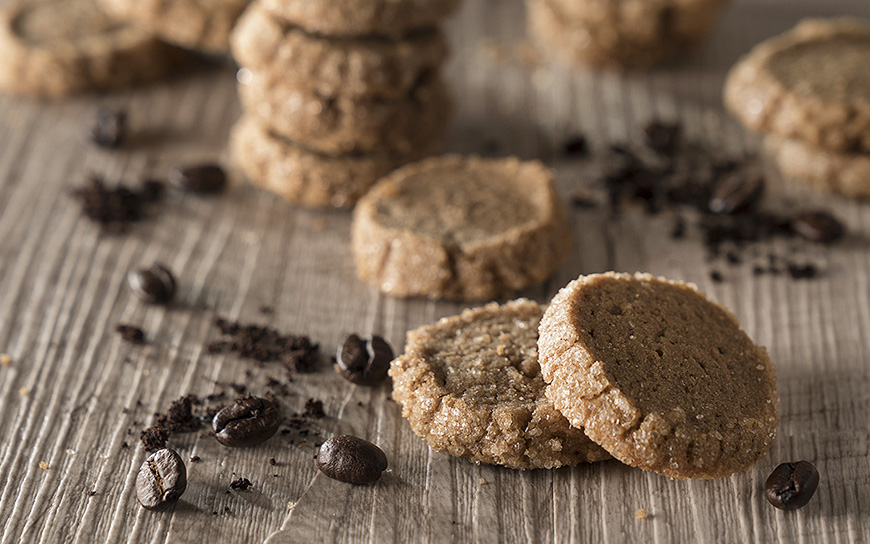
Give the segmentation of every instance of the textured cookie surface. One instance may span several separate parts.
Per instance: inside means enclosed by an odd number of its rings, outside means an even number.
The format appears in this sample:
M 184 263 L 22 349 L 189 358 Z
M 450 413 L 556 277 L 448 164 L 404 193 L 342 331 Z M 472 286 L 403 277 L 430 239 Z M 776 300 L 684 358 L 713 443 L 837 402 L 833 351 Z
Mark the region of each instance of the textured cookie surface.
M 272 13 L 292 24 L 300 27 L 309 32 L 323 35 L 352 37 L 378 35 L 395 37 L 407 35 L 415 30 L 438 25 L 444 18 L 452 14 L 460 4 L 460 0 L 261 0 L 262 4 Z
M 548 382 L 547 395 L 574 426 L 582 426 L 588 436 L 621 462 L 676 478 L 717 478 L 747 469 L 767 453 L 775 433 L 778 408 L 774 371 L 765 350 L 755 345 L 741 329 L 731 313 L 707 299 L 692 286 L 644 275 L 609 273 L 580 277 L 557 293 L 540 324 L 539 355 L 543 378 Z
M 870 198 L 870 153 L 840 153 L 819 148 L 798 140 L 768 136 L 764 141 L 769 154 L 773 157 L 780 169 L 787 177 L 807 182 L 829 191 L 856 198 Z
M 400 404 L 415 433 L 427 440 L 433 449 L 482 463 L 497 464 L 519 469 L 552 468 L 609 458 L 608 454 L 588 439 L 582 431 L 571 426 L 544 394 L 545 386 L 537 360 L 537 328 L 544 309 L 540 304 L 526 300 L 517 300 L 500 306 L 496 302 L 477 309 L 466 310 L 461 315 L 442 319 L 438 323 L 409 332 L 404 355 L 393 361 L 389 372 L 394 384 L 393 397 Z
M 351 233 L 357 272 L 361 279 L 378 285 L 382 292 L 395 296 L 416 296 L 472 300 L 487 299 L 544 281 L 565 261 L 571 246 L 570 228 L 555 191 L 551 172 L 538 162 L 522 162 L 516 159 L 486 160 L 475 157 L 447 156 L 427 159 L 400 169 L 378 183 L 359 203 L 355 210 Z
M 409 155 L 355 155 L 334 157 L 307 150 L 269 132 L 258 125 L 256 119 L 246 116 L 241 119 L 232 130 L 230 138 L 230 147 L 234 160 L 252 184 L 272 192 L 290 202 L 309 207 L 350 207 L 379 179 L 400 166 L 426 156 L 424 149 Z
M 6 3 L 0 13 L 0 50 L 4 58 L 0 66 L 0 89 L 18 94 L 42 97 L 58 97 L 81 91 L 119 88 L 160 78 L 178 67 L 186 58 L 182 52 L 158 41 L 151 34 L 127 24 L 114 21 L 97 4 L 95 0 L 33 0 L 28 2 Z
M 403 98 L 408 95 L 414 85 L 424 72 L 437 69 L 447 57 L 446 39 L 440 30 L 434 29 L 417 33 L 407 38 L 395 40 L 380 38 L 339 38 L 314 35 L 282 22 L 255 2 L 242 16 L 233 32 L 231 43 L 234 57 L 240 64 L 257 72 L 263 71 L 278 74 L 292 73 L 295 84 L 301 88 L 307 87 L 324 96 Z
M 726 106 L 750 129 L 804 141 L 819 147 L 836 151 L 870 152 L 870 22 L 856 19 L 807 19 L 792 30 L 758 45 L 730 71 L 724 93 Z

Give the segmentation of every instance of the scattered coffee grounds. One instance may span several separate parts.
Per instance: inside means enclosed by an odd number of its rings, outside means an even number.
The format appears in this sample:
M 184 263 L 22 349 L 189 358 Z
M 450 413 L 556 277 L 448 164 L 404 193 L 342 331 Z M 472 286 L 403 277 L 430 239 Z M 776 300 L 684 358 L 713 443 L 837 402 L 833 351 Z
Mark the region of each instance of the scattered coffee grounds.
M 330 438 L 320 446 L 316 459 L 316 465 L 326 476 L 339 481 L 356 484 L 368 484 L 377 481 L 388 465 L 387 458 L 384 452 L 374 444 L 360 438 L 349 435 L 342 435 Z
M 114 328 L 124 341 L 134 344 L 140 345 L 145 343 L 145 336 L 143 331 L 139 328 L 131 325 L 119 324 Z
M 263 314 L 264 315 L 271 315 L 275 313 L 275 311 L 274 307 L 266 305 L 259 307 L 259 313 Z
M 101 109 L 97 113 L 94 124 L 91 129 L 90 134 L 90 140 L 100 147 L 111 149 L 117 148 L 124 144 L 126 137 L 127 113 L 122 110 Z
M 178 169 L 171 172 L 169 176 L 169 180 L 172 185 L 180 189 L 191 192 L 202 194 L 211 194 L 223 191 L 227 184 L 227 177 L 225 171 L 221 166 L 214 164 L 205 164 Z
M 239 478 L 234 480 L 230 483 L 230 488 L 235 490 L 242 491 L 249 491 L 253 484 L 249 479 L 245 478 Z
M 202 420 L 193 414 L 193 406 L 201 404 L 200 399 L 195 395 L 190 394 L 172 402 L 165 415 L 159 415 L 154 423 L 140 433 L 140 439 L 146 451 L 151 451 L 165 447 L 172 433 L 181 432 L 192 432 L 202 427 Z
M 573 134 L 564 143 L 562 147 L 562 154 L 566 157 L 584 157 L 589 155 L 589 148 L 587 140 L 585 136 L 580 134 Z
M 819 472 L 814 465 L 806 461 L 779 464 L 766 481 L 764 492 L 767 499 L 774 507 L 785 510 L 791 510 L 803 507 L 810 501 L 818 486 L 820 478 Z
M 141 431 L 140 436 L 140 440 L 146 451 L 155 451 L 164 448 L 167 444 L 171 433 L 165 428 L 155 426 L 151 426 Z
M 319 345 L 311 342 L 308 336 L 298 336 L 290 334 L 283 334 L 271 328 L 250 324 L 246 325 L 218 318 L 215 323 L 222 335 L 229 337 L 229 339 L 210 343 L 207 347 L 208 352 L 213 354 L 227 352 L 236 353 L 242 357 L 249 358 L 261 363 L 274 362 L 279 362 L 285 365 L 288 369 L 298 372 L 310 372 L 314 370 L 318 361 Z
M 129 448 L 129 444 L 127 442 L 123 442 L 120 447 L 122 449 L 127 449 Z
M 147 205 L 157 201 L 162 193 L 162 183 L 152 180 L 147 180 L 139 190 L 122 185 L 111 188 L 107 186 L 102 178 L 97 176 L 91 176 L 86 184 L 73 190 L 72 195 L 78 201 L 85 216 L 100 225 L 105 232 L 114 233 L 128 232 L 131 224 L 144 219 Z
M 393 349 L 382 337 L 374 335 L 364 339 L 355 334 L 351 334 L 338 348 L 336 356 L 336 368 L 341 376 L 355 384 L 371 386 L 378 384 L 386 378 L 390 363 L 394 357 Z
M 304 412 L 303 416 L 308 418 L 319 419 L 325 417 L 325 413 L 323 407 L 323 402 L 320 400 L 316 400 L 310 397 L 306 402 L 304 408 Z
M 166 304 L 174 297 L 176 290 L 176 284 L 175 279 L 171 271 L 166 267 L 160 264 L 155 263 L 149 268 L 129 272 L 127 278 L 130 287 L 139 299 L 146 303 L 155 304 Z
M 646 125 L 644 129 L 645 135 L 645 143 L 651 149 L 661 154 L 670 156 L 675 152 L 680 142 L 680 138 L 682 131 L 681 127 L 677 124 L 671 124 L 658 121 L 653 121 Z

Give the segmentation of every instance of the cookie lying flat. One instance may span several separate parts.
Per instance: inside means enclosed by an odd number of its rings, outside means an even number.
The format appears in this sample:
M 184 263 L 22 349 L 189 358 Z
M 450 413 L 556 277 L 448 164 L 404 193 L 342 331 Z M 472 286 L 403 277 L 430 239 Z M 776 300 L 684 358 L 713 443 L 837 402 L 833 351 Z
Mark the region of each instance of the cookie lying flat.
M 527 0 L 530 33 L 545 46 L 563 53 L 575 60 L 594 66 L 607 66 L 627 68 L 653 66 L 684 52 L 707 36 L 729 0 Z
M 788 177 L 807 182 L 829 191 L 856 198 L 870 198 L 870 153 L 841 153 L 824 150 L 794 139 L 784 139 L 769 135 L 765 140 L 765 145 L 769 154 L 773 157 L 782 172 Z
M 178 67 L 186 58 L 183 52 L 160 42 L 147 32 L 113 20 L 100 9 L 95 0 L 31 0 L 25 2 L 7 3 L 0 12 L 0 51 L 4 60 L 0 64 L 0 89 L 17 94 L 39 97 L 59 97 L 82 91 L 120 88 L 161 78 Z
M 238 63 L 257 72 L 264 71 L 274 74 L 292 73 L 296 87 L 308 87 L 324 96 L 404 98 L 423 74 L 440 66 L 447 57 L 448 47 L 443 33 L 437 29 L 427 30 L 399 40 L 376 38 L 342 39 L 310 34 L 280 21 L 255 2 L 240 18 L 231 38 L 233 54 Z
M 261 128 L 255 119 L 246 116 L 241 119 L 232 130 L 230 138 L 230 149 L 235 161 L 252 184 L 276 194 L 290 202 L 310 207 L 350 207 L 379 179 L 400 166 L 427 155 L 423 150 L 408 156 L 374 155 L 328 156 L 304 149 Z
M 551 172 L 538 162 L 522 162 L 516 159 L 489 160 L 473 157 L 447 156 L 427 159 L 400 169 L 379 182 L 356 206 L 351 230 L 352 246 L 359 278 L 377 285 L 383 293 L 395 296 L 476 300 L 492 298 L 544 281 L 564 262 L 571 248 L 570 227 L 555 191 Z
M 141 26 L 166 41 L 186 48 L 216 54 L 224 54 L 228 52 L 229 35 L 236 20 L 251 0 L 99 0 L 107 11 L 119 19 Z
M 415 433 L 426 439 L 433 449 L 478 462 L 503 465 L 518 469 L 553 468 L 609 458 L 608 454 L 588 439 L 582 431 L 571 426 L 544 394 L 545 385 L 537 360 L 537 329 L 544 307 L 534 302 L 520 299 L 501 306 L 493 303 L 409 332 L 404 354 L 392 362 L 389 373 L 393 381 L 393 397 L 400 404 Z
M 377 35 L 395 37 L 405 36 L 417 30 L 438 25 L 442 19 L 452 14 L 460 4 L 460 0 L 261 0 L 264 7 L 277 16 L 312 33 L 333 36 L 355 37 Z
M 747 469 L 767 453 L 775 433 L 778 407 L 774 370 L 765 350 L 752 342 L 729 311 L 707 299 L 692 286 L 639 274 L 608 273 L 581 277 L 559 291 L 542 319 L 538 344 L 541 369 L 548 386 L 547 395 L 574 426 L 583 427 L 587 435 L 621 462 L 676 478 L 717 478 Z
M 758 45 L 731 70 L 725 85 L 724 100 L 729 109 L 750 129 L 804 141 L 819 147 L 836 151 L 870 152 L 870 22 L 854 19 L 807 19 L 789 32 Z

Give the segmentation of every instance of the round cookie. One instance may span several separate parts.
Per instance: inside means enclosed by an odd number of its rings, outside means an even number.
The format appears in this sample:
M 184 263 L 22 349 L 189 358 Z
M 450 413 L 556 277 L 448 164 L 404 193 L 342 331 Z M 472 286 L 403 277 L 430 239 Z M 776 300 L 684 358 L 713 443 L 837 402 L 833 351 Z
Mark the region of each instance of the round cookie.
M 870 153 L 838 153 L 818 148 L 795 139 L 784 139 L 769 135 L 765 140 L 767 150 L 785 176 L 810 183 L 832 192 L 855 198 L 870 198 Z
M 358 99 L 343 97 L 326 97 L 298 86 L 297 82 L 283 76 L 241 71 L 239 92 L 244 109 L 275 133 L 297 142 L 304 142 L 307 147 L 328 154 L 375 153 L 409 154 L 420 148 L 427 147 L 444 133 L 452 110 L 452 105 L 448 90 L 439 77 L 426 77 L 404 99 L 390 100 L 374 98 Z
M 262 5 L 273 14 L 310 33 L 332 36 L 355 37 L 376 35 L 394 37 L 406 36 L 416 30 L 435 26 L 455 11 L 460 4 L 460 0 L 261 0 Z
M 230 33 L 237 19 L 251 0 L 99 0 L 107 11 L 117 18 L 141 26 L 166 41 L 186 48 L 214 54 L 226 54 L 229 50 L 228 43 Z
M 610 456 L 585 436 L 582 430 L 572 427 L 544 394 L 545 385 L 537 360 L 537 328 L 544 308 L 535 302 L 520 299 L 501 306 L 493 303 L 409 332 L 404 354 L 392 362 L 389 373 L 393 381 L 393 396 L 416 434 L 426 439 L 433 449 L 478 462 L 502 465 L 517 469 L 553 468 L 606 459 Z
M 425 160 L 403 167 L 379 182 L 359 202 L 355 210 L 351 230 L 352 245 L 358 277 L 378 286 L 383 293 L 394 296 L 473 300 L 490 299 L 544 281 L 565 261 L 571 249 L 570 225 L 554 188 L 552 173 L 539 162 L 522 162 L 515 158 L 487 160 L 476 157 L 445 156 Z
M 685 51 L 699 42 L 708 35 L 729 0 L 527 0 L 530 33 L 546 47 L 562 52 L 572 59 L 594 66 L 607 66 L 621 68 L 642 68 L 659 64 Z
M 261 128 L 255 119 L 246 116 L 237 122 L 231 133 L 229 146 L 234 160 L 252 184 L 276 194 L 290 202 L 309 207 L 351 207 L 379 179 L 400 166 L 418 159 L 426 155 L 423 151 L 407 156 L 373 155 L 328 156 L 304 149 Z
M 789 32 L 761 43 L 733 67 L 728 76 L 724 91 L 725 104 L 748 128 L 786 138 L 799 139 L 818 147 L 841 152 L 870 152 L 870 23 L 857 19 L 806 19 Z
M 129 25 L 112 20 L 97 4 L 95 0 L 32 0 L 5 4 L 0 13 L 0 51 L 4 57 L 0 67 L 0 89 L 16 94 L 39 97 L 59 97 L 82 91 L 120 88 L 161 78 L 177 68 L 187 58 L 183 52 L 160 42 L 147 32 Z
M 233 54 L 238 63 L 257 72 L 263 71 L 273 74 L 292 74 L 296 87 L 312 89 L 323 96 L 405 98 L 423 73 L 436 69 L 445 61 L 448 51 L 447 43 L 443 33 L 435 28 L 398 40 L 379 38 L 345 39 L 310 34 L 278 20 L 256 2 L 240 18 L 232 34 L 231 43 Z
M 756 346 L 739 327 L 735 317 L 721 306 L 710 301 L 693 286 L 642 274 L 603 273 L 578 278 L 559 292 L 542 318 L 538 345 L 541 369 L 548 386 L 547 395 L 574 426 L 583 427 L 588 436 L 623 463 L 676 478 L 718 478 L 747 469 L 767 453 L 776 431 L 778 404 L 773 367 L 764 348 Z

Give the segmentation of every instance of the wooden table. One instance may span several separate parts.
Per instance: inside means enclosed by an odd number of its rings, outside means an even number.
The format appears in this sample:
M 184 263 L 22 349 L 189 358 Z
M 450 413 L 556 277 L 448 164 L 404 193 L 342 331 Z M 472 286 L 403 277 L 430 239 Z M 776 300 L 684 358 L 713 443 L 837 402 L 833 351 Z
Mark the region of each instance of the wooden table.
M 255 393 L 278 368 L 206 352 L 205 345 L 218 337 L 212 321 L 218 315 L 311 335 L 328 355 L 348 332 L 379 333 L 401 348 L 406 330 L 461 311 L 463 304 L 387 298 L 355 278 L 348 246 L 349 214 L 300 210 L 240 183 L 221 198 L 172 197 L 157 216 L 136 226 L 127 236 L 106 236 L 82 216 L 67 190 L 93 172 L 130 183 L 147 175 L 162 176 L 173 166 L 209 159 L 229 160 L 224 149 L 229 128 L 239 114 L 232 69 L 215 69 L 149 88 L 103 97 L 86 96 L 51 105 L 0 96 L 0 353 L 9 353 L 13 364 L 0 368 L 0 521 L 3 542 L 423 542 L 465 541 L 644 542 L 870 542 L 870 206 L 787 184 L 771 171 L 768 203 L 775 207 L 787 202 L 830 208 L 849 225 L 850 237 L 834 249 L 801 246 L 802 255 L 823 267 L 823 276 L 810 282 L 752 273 L 751 266 L 708 263 L 696 232 L 684 241 L 669 240 L 670 219 L 631 209 L 615 222 L 599 209 L 572 213 L 577 239 L 569 264 L 545 285 L 521 294 L 544 301 L 576 275 L 606 270 L 645 271 L 693 282 L 736 313 L 750 335 L 769 349 L 778 371 L 783 416 L 772 452 L 750 471 L 717 481 L 676 481 L 609 462 L 567 469 L 521 472 L 475 464 L 431 451 L 401 417 L 386 385 L 373 389 L 351 386 L 324 364 L 317 373 L 297 376 L 284 405 L 298 411 L 309 397 L 323 398 L 328 417 L 315 425 L 323 432 L 302 445 L 284 434 L 251 450 L 229 450 L 203 432 L 173 436 L 171 443 L 186 458 L 196 454 L 202 461 L 188 464 L 190 486 L 174 512 L 156 514 L 139 508 L 134 495 L 135 474 L 145 456 L 137 432 L 181 394 L 223 391 L 227 382 L 245 381 Z M 455 50 L 448 74 L 460 100 L 449 149 L 466 154 L 500 143 L 501 152 L 541 158 L 557 168 L 565 195 L 595 180 L 592 163 L 559 161 L 559 144 L 569 133 L 585 132 L 598 150 L 613 141 L 637 141 L 644 122 L 653 117 L 680 120 L 691 137 L 735 151 L 758 148 L 758 139 L 745 133 L 719 106 L 726 69 L 752 45 L 809 15 L 870 14 L 867 0 L 746 0 L 735 4 L 707 47 L 675 65 L 644 74 L 592 73 L 530 58 L 523 40 L 523 9 L 520 0 L 470 0 L 450 28 Z M 350 432 L 376 441 L 390 456 L 391 470 L 378 485 L 357 488 L 320 476 L 313 463 L 314 443 L 336 432 Z M 788 514 L 771 508 L 762 496 L 763 481 L 777 463 L 801 458 L 815 462 L 823 478 L 811 505 Z M 127 106 L 139 138 L 126 151 L 106 153 L 85 142 L 84 132 L 99 105 Z M 126 271 L 155 261 L 166 262 L 181 281 L 176 303 L 167 308 L 142 305 L 124 283 Z M 125 343 L 112 331 L 118 322 L 140 324 L 150 340 L 143 348 Z M 240 475 L 254 482 L 251 492 L 229 491 L 229 482 Z M 762 250 L 785 251 L 784 241 L 761 245 Z M 713 267 L 725 274 L 722 284 L 709 279 Z M 270 317 L 259 312 L 263 304 L 276 308 Z M 634 519 L 639 508 L 650 517 Z

